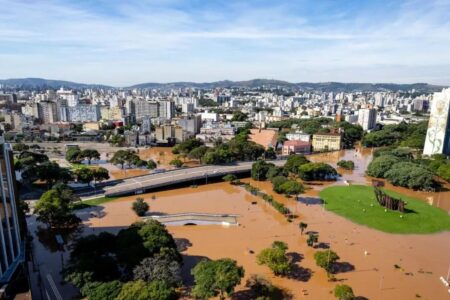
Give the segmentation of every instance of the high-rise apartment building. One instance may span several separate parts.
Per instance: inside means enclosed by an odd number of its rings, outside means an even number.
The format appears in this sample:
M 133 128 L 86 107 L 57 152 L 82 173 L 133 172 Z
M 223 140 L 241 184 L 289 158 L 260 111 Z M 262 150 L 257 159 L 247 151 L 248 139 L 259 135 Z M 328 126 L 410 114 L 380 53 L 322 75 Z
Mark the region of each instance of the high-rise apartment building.
M 173 101 L 165 100 L 161 100 L 163 101 L 159 101 L 159 116 L 160 118 L 169 120 L 173 118 L 175 115 L 175 104 Z
M 424 148 L 423 154 L 430 156 L 434 154 L 445 154 L 450 156 L 450 87 L 440 92 L 434 93 L 431 105 L 431 111 L 427 133 Z
M 41 122 L 45 124 L 49 124 L 54 123 L 58 121 L 58 113 L 57 106 L 55 102 L 47 101 L 42 101 L 38 103 L 38 115 Z
M 358 124 L 365 130 L 370 130 L 376 127 L 377 110 L 376 109 L 360 109 L 358 113 Z
M 0 137 L 0 201 L 0 286 L 2 286 L 2 291 L 8 291 L 8 286 L 12 281 L 18 269 L 23 267 L 24 257 L 24 245 L 20 228 L 23 225 L 18 215 L 18 202 L 15 183 L 16 181 L 13 166 L 13 155 L 9 144 L 5 144 L 3 137 Z M 0 295 L 1 300 L 4 295 Z

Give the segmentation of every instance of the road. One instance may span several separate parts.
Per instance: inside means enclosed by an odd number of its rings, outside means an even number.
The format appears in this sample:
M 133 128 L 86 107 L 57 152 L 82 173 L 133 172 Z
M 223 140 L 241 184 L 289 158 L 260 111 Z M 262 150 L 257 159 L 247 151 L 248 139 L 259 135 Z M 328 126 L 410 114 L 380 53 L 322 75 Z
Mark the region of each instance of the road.
M 173 170 L 162 173 L 155 173 L 134 178 L 125 179 L 113 186 L 106 187 L 104 188 L 105 196 L 117 196 L 135 193 L 136 194 L 142 193 L 149 189 L 202 179 L 207 180 L 212 177 L 216 177 L 223 176 L 227 174 L 234 174 L 247 172 L 251 170 L 252 164 L 255 162 L 239 162 L 232 165 L 214 165 L 190 168 Z M 276 165 L 277 166 L 283 166 L 286 160 L 274 160 L 272 161 L 266 161 Z

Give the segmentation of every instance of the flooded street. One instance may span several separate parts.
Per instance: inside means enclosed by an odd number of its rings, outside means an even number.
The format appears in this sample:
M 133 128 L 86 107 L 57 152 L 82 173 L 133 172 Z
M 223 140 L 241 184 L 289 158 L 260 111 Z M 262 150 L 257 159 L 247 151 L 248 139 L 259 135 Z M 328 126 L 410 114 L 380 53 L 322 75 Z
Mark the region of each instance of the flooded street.
M 256 182 L 250 179 L 244 179 L 287 206 L 298 217 L 291 223 L 262 199 L 252 195 L 242 187 L 222 182 L 205 185 L 175 189 L 125 197 L 77 212 L 84 224 L 83 235 L 105 231 L 116 232 L 139 220 L 131 208 L 132 201 L 141 196 L 150 206 L 149 215 L 161 215 L 177 213 L 196 213 L 237 214 L 238 226 L 203 225 L 189 226 L 167 226 L 176 240 L 187 247 L 182 253 L 184 261 L 183 276 L 186 284 L 192 284 L 190 269 L 202 258 L 217 259 L 227 257 L 237 260 L 245 269 L 246 275 L 237 291 L 245 289 L 245 280 L 252 274 L 262 274 L 279 286 L 289 290 L 296 299 L 335 299 L 331 292 L 337 283 L 351 285 L 356 295 L 372 299 L 446 299 L 448 292 L 439 279 L 440 275 L 446 277 L 450 263 L 450 232 L 424 235 L 404 235 L 383 233 L 349 221 L 324 209 L 317 193 L 324 188 L 331 185 L 351 183 L 370 184 L 371 179 L 363 176 L 372 155 L 369 149 L 310 155 L 309 160 L 326 162 L 335 166 L 340 159 L 353 160 L 356 166 L 356 170 L 350 171 L 337 168 L 342 177 L 338 181 L 307 184 L 305 193 L 297 200 L 273 193 L 270 182 Z M 256 264 L 256 254 L 276 240 L 288 243 L 288 252 L 296 265 L 293 278 L 274 277 L 267 267 Z M 300 221 L 308 224 L 307 231 L 319 232 L 319 243 L 330 246 L 340 257 L 339 264 L 341 272 L 336 275 L 337 282 L 329 282 L 324 270 L 316 267 L 313 255 L 317 250 L 306 245 L 306 234 L 302 235 L 298 227 Z M 434 200 L 430 204 L 446 209 L 450 208 L 448 192 L 438 193 L 416 192 L 386 184 L 387 188 L 428 201 L 431 196 Z M 61 267 L 61 253 L 56 251 L 50 254 L 38 254 L 46 260 L 55 260 L 56 271 L 51 271 L 55 278 Z M 140 155 L 158 155 L 158 151 L 154 148 L 150 152 Z M 66 285 L 62 289 L 70 294 L 71 288 Z M 169 159 L 170 154 L 166 153 L 162 157 Z M 42 247 L 38 251 L 49 251 Z

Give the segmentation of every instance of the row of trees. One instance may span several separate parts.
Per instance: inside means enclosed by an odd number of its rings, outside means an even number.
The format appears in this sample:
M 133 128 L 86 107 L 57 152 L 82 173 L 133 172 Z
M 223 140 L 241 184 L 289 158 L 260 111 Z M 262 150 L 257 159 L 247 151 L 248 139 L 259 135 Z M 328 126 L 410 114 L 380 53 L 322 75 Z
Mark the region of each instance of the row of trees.
M 403 122 L 397 125 L 385 125 L 382 129 L 371 132 L 365 135 L 362 140 L 362 144 L 367 147 L 399 146 L 406 147 L 418 149 L 423 149 L 428 125 L 428 121 L 424 121 L 416 124 L 407 124 Z
M 136 152 L 132 150 L 126 149 L 128 150 L 120 150 L 116 151 L 110 161 L 113 164 L 120 165 L 122 169 L 127 165 L 128 165 L 128 167 L 134 166 L 135 167 L 145 167 L 149 169 L 154 169 L 158 166 L 157 165 L 154 161 L 150 159 L 149 161 L 142 160 Z
M 72 163 L 79 163 L 83 160 L 86 159 L 88 160 L 88 164 L 91 164 L 92 159 L 96 159 L 96 160 L 100 159 L 100 154 L 97 150 L 93 149 L 88 149 L 80 150 L 80 149 L 76 147 L 72 147 L 68 149 L 67 149 L 65 157 L 66 157 L 66 160 Z
M 249 128 L 243 128 L 235 137 L 228 142 L 224 142 L 220 139 L 215 142 L 214 147 L 210 148 L 204 145 L 202 141 L 195 139 L 189 139 L 175 146 L 172 151 L 175 154 L 179 154 L 189 158 L 198 160 L 202 163 L 207 164 L 224 164 L 236 161 L 242 161 L 255 160 L 263 156 L 267 158 L 275 158 L 276 156 L 274 149 L 269 149 L 265 151 L 263 147 L 249 140 Z

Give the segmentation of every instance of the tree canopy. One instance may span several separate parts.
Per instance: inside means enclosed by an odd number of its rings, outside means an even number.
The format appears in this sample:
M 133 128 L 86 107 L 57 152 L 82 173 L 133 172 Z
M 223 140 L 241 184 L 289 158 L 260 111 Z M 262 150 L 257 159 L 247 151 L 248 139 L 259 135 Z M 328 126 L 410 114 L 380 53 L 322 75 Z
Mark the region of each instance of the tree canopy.
M 225 295 L 230 296 L 234 291 L 235 286 L 239 285 L 244 275 L 244 269 L 231 259 L 225 258 L 224 259 L 214 260 L 202 260 L 191 270 L 194 277 L 195 285 L 192 291 L 193 296 L 203 299 L 208 299 L 219 295 L 220 299 L 225 299 Z

